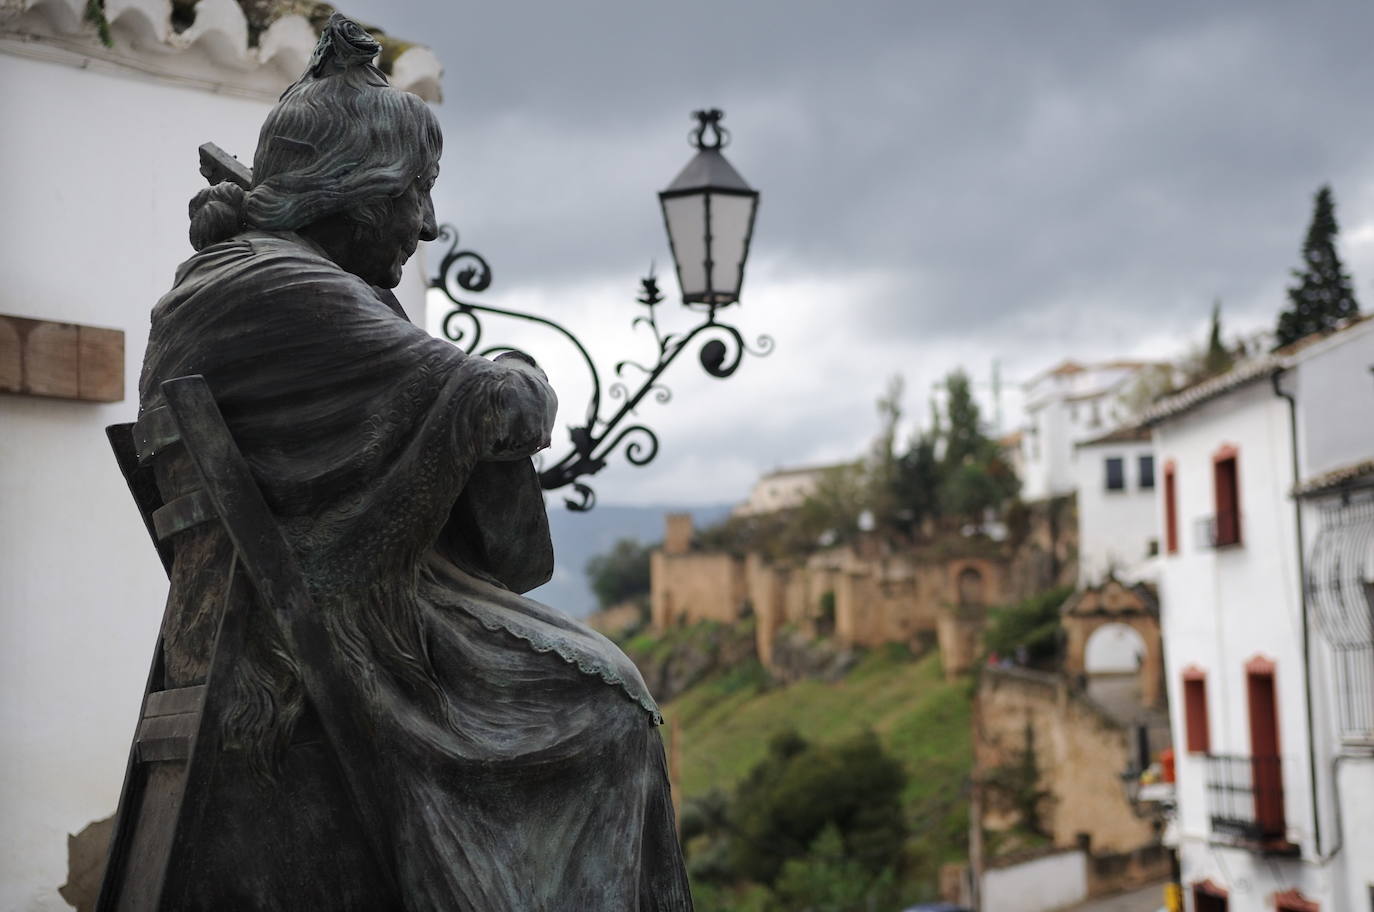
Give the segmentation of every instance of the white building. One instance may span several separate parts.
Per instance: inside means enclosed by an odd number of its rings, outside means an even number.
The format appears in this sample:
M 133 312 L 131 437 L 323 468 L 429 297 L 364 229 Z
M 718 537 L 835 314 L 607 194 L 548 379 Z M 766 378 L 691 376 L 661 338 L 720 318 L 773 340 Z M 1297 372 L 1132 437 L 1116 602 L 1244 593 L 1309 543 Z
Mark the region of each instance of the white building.
M 769 513 L 798 507 L 816 491 L 827 472 L 843 469 L 843 465 L 778 469 L 761 477 L 755 484 L 748 498 L 732 510 L 732 516 L 741 517 Z
M 1021 438 L 1021 496 L 1024 501 L 1035 501 L 1072 493 L 1077 485 L 1074 469 L 1075 444 L 1103 434 L 1126 418 L 1120 400 L 1142 369 L 1164 367 L 1151 362 L 1117 360 L 1089 365 L 1067 361 L 1039 375 L 1024 385 L 1026 421 Z
M 1177 752 L 1178 840 L 1182 879 L 1191 910 L 1320 910 L 1324 912 L 1369 909 L 1374 893 L 1374 517 L 1374 320 L 1364 320 L 1325 337 L 1305 340 L 1164 400 L 1148 413 L 1160 466 L 1161 602 L 1171 720 Z
M 1149 428 L 1127 426 L 1077 444 L 1074 463 L 1079 531 L 1079 589 L 1099 585 L 1110 575 L 1125 583 L 1156 582 L 1159 541 L 1156 491 L 1158 480 Z
M 199 0 L 191 22 L 167 0 L 103 0 L 113 46 L 104 46 L 86 16 L 87 0 L 10 0 L 0 5 L 0 190 L 6 212 L 0 235 L 0 514 L 0 910 L 68 910 L 56 890 L 68 879 L 67 836 L 114 812 L 167 590 L 166 578 L 105 440 L 104 426 L 136 417 L 138 379 L 152 306 L 171 285 L 176 265 L 190 255 L 186 202 L 205 184 L 198 171 L 197 147 L 208 140 L 250 160 L 262 120 L 283 89 L 303 71 L 317 37 L 302 16 L 281 16 L 259 34 L 233 0 Z M 87 376 L 73 389 L 35 380 L 32 369 L 66 355 L 85 365 L 89 339 L 100 340 L 101 402 L 86 396 Z M 387 64 L 397 85 L 437 101 L 440 72 L 432 52 L 415 46 Z M 423 306 L 423 264 L 416 262 L 397 294 L 417 316 Z

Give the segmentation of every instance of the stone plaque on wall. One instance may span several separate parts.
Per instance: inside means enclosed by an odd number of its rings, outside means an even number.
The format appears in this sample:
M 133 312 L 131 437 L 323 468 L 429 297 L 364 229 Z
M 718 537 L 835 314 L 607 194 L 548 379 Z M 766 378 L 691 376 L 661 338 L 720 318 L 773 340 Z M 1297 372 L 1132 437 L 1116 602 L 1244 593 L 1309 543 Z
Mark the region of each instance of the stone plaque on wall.
M 124 333 L 120 330 L 25 318 L 0 314 L 0 392 L 6 393 L 101 402 L 116 402 L 124 399 Z

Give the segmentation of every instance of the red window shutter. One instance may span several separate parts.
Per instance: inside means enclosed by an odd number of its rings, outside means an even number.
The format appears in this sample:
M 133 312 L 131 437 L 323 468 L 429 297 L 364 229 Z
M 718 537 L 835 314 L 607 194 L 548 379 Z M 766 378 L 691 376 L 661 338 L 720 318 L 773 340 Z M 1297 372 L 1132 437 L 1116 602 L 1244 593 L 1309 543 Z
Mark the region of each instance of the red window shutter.
M 1193 885 L 1194 912 L 1228 912 L 1228 892 L 1207 880 Z
M 1246 664 L 1252 771 L 1256 821 L 1266 836 L 1282 837 L 1286 830 L 1275 685 L 1275 663 L 1258 655 Z
M 1175 464 L 1170 460 L 1164 467 L 1164 502 L 1165 519 L 1166 549 L 1169 554 L 1176 554 L 1178 550 Z
M 1239 544 L 1241 540 L 1237 460 L 1238 452 L 1234 446 L 1226 445 L 1213 455 L 1213 479 L 1215 510 L 1215 544 L 1219 546 Z
M 1191 753 L 1207 753 L 1210 749 L 1205 677 L 1205 673 L 1198 669 L 1190 668 L 1183 674 L 1186 746 L 1187 751 Z
M 1317 902 L 1307 899 L 1298 889 L 1291 889 L 1274 895 L 1275 909 L 1279 912 L 1320 912 L 1320 907 Z

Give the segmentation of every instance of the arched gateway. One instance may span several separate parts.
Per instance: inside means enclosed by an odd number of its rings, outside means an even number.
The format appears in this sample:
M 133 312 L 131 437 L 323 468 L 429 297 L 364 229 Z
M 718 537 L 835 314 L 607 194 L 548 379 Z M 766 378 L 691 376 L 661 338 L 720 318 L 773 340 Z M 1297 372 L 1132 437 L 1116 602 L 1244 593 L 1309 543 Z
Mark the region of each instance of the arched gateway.
M 1065 666 L 1067 673 L 1078 675 L 1088 671 L 1087 662 L 1088 642 L 1097 631 L 1112 625 L 1122 625 L 1135 631 L 1144 645 L 1139 664 L 1141 702 L 1146 706 L 1155 706 L 1161 703 L 1163 666 L 1158 606 L 1157 598 L 1149 587 L 1139 584 L 1128 587 L 1112 578 L 1102 585 L 1077 592 L 1067 600 L 1063 608 L 1061 620 L 1067 635 Z

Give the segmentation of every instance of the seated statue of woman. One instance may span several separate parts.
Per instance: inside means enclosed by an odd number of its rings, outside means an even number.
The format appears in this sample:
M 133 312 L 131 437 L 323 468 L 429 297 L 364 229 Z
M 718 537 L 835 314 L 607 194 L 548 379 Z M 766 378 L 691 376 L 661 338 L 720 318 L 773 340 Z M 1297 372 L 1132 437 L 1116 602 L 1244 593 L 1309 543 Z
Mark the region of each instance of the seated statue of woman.
M 203 682 L 219 613 L 226 599 L 246 616 L 245 651 L 232 677 L 233 709 L 223 721 L 226 750 L 216 758 L 206 812 L 183 838 L 191 885 L 178 909 L 481 912 L 690 910 L 691 903 L 671 806 L 657 709 L 635 667 L 611 642 L 558 611 L 520 596 L 552 572 L 547 517 L 529 457 L 547 444 L 557 402 L 541 370 L 524 356 L 474 357 L 410 324 L 390 293 L 418 242 L 437 236 L 430 191 L 438 172 L 441 138 L 435 117 L 417 97 L 394 89 L 371 63 L 378 45 L 351 21 L 334 17 L 305 75 L 283 95 L 262 126 L 250 190 L 225 182 L 201 192 L 191 204 L 193 256 L 178 269 L 174 287 L 155 307 L 139 391 L 143 411 L 161 404 L 160 382 L 180 375 L 203 374 L 301 567 L 341 675 L 328 703 L 341 717 L 329 731 L 301 685 L 301 665 L 248 588 L 233 585 L 233 548 L 216 523 L 178 534 L 163 651 L 169 688 Z M 174 453 L 157 471 L 165 499 L 195 486 L 189 458 Z

